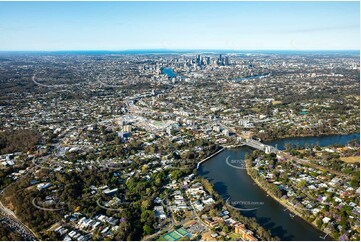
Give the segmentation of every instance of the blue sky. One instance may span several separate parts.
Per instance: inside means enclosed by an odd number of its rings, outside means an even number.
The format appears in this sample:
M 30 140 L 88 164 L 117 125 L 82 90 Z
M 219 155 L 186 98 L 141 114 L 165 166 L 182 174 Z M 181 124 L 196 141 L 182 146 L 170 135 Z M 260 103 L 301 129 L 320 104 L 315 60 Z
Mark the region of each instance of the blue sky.
M 0 2 L 0 50 L 115 50 L 138 49 L 223 49 L 246 50 L 358 50 L 360 38 L 360 2 Z

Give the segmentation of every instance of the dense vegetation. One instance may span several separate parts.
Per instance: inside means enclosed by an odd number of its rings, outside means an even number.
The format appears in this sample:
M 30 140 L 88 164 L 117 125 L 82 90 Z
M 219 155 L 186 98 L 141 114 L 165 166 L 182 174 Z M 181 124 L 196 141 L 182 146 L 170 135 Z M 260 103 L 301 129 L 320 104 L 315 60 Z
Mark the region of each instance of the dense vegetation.
M 17 234 L 13 232 L 6 227 L 2 224 L 0 222 L 0 240 L 3 241 L 19 241 L 23 239 Z M 0 218 L 1 220 L 1 216 Z
M 65 211 L 74 211 L 80 209 L 77 211 L 90 218 L 98 214 L 104 214 L 118 218 L 122 220 L 117 231 L 113 234 L 113 239 L 118 240 L 139 240 L 144 236 L 153 233 L 156 223 L 155 215 L 152 209 L 154 198 L 161 195 L 161 188 L 166 179 L 169 174 L 163 171 L 152 175 L 150 180 L 147 181 L 136 175 L 125 182 L 122 178 L 115 177 L 112 172 L 105 170 L 100 171 L 96 170 L 86 169 L 81 172 L 54 173 L 47 170 L 42 170 L 38 173 L 39 179 L 53 183 L 55 188 L 51 194 L 54 195 L 64 202 L 63 206 L 63 210 L 51 212 L 38 209 L 32 205 L 32 198 L 43 198 L 49 194 L 44 191 L 39 193 L 36 188 L 29 186 L 30 178 L 25 179 L 13 184 L 5 190 L 2 199 L 4 204 L 16 208 L 15 212 L 19 218 L 32 228 L 37 233 L 44 239 L 56 239 L 55 234 L 51 232 L 47 232 L 44 228 L 48 228 L 55 223 L 64 220 Z M 96 202 L 98 198 L 107 199 L 101 194 L 92 196 L 89 188 L 92 184 L 97 187 L 104 185 L 114 188 L 118 187 L 120 192 L 125 195 L 126 205 L 123 206 L 124 210 L 114 211 L 105 210 L 98 206 Z M 183 171 L 175 170 L 170 173 L 173 176 L 184 176 Z M 97 234 L 93 239 L 97 240 Z
M 0 132 L 0 154 L 4 154 L 16 152 L 25 152 L 31 149 L 37 144 L 39 143 L 40 139 L 40 135 L 37 131 L 25 129 L 20 129 L 18 130 L 6 130 L 2 132 Z

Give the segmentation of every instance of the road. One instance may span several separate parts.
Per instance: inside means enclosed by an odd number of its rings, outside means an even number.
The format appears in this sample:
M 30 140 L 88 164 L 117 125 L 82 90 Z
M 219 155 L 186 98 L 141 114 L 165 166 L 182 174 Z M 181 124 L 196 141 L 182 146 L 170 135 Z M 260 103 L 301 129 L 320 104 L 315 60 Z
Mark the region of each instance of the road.
M 23 240 L 30 241 L 34 241 L 38 240 L 34 233 L 29 228 L 16 218 L 16 217 L 13 212 L 8 209 L 0 202 L 0 222 L 8 228 L 13 232 L 18 234 Z
M 1 201 L 0 202 L 0 222 L 10 229 L 12 231 L 18 234 L 24 239 L 22 240 L 34 241 L 39 240 L 33 231 L 23 223 L 16 217 L 15 213 L 3 205 Z M 27 169 L 27 170 L 21 178 L 21 179 L 16 180 L 18 181 L 23 179 L 28 175 L 33 173 L 36 169 L 37 165 L 36 165 L 28 169 Z M 11 183 L 0 191 L 0 196 L 1 196 L 4 190 L 9 186 L 14 184 L 15 183 Z
M 19 220 L 14 213 L 14 212 L 9 209 L 3 205 L 1 201 L 0 202 L 0 222 L 10 229 L 12 231 L 19 234 L 24 240 L 29 240 L 34 241 L 38 240 L 38 239 L 34 232 Z M 30 168 L 27 173 L 23 175 L 23 178 L 28 174 L 32 172 Z M 6 187 L 0 191 L 0 196 L 6 188 L 11 185 L 11 184 Z

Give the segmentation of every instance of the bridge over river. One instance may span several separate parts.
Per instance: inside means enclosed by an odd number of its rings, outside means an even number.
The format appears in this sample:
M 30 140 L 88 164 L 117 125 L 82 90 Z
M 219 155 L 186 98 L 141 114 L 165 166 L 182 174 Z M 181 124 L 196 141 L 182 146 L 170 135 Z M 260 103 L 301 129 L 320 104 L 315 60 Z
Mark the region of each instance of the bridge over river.
M 246 139 L 248 140 L 241 141 L 239 144 L 235 145 L 226 146 L 204 159 L 197 163 L 196 169 L 199 169 L 199 166 L 204 162 L 218 154 L 224 150 L 224 149 L 237 147 L 244 146 L 246 146 L 245 145 L 265 152 L 266 153 L 278 153 L 279 150 L 275 147 L 268 145 L 266 145 L 258 141 L 251 139 Z
M 275 147 L 268 145 L 266 145 L 256 140 L 252 139 L 248 139 L 244 141 L 242 141 L 242 144 L 248 146 L 265 152 L 266 153 L 277 153 L 279 150 Z

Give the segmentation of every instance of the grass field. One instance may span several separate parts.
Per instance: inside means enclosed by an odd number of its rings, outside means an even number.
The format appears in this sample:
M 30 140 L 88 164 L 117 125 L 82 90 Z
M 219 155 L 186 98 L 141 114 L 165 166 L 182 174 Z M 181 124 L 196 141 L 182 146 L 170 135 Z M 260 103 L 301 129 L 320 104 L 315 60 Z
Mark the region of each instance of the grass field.
M 197 222 L 195 220 L 191 220 L 183 224 L 184 227 L 187 227 Z
M 282 104 L 282 102 L 280 101 L 274 100 L 273 102 L 272 100 L 272 105 Z
M 348 157 L 341 157 L 340 159 L 345 162 L 348 163 L 359 163 L 360 161 L 360 156 L 352 156 Z
M 236 239 L 240 239 L 241 237 L 241 235 L 239 234 L 233 233 L 229 235 L 229 236 L 231 240 L 231 241 L 235 241 Z

